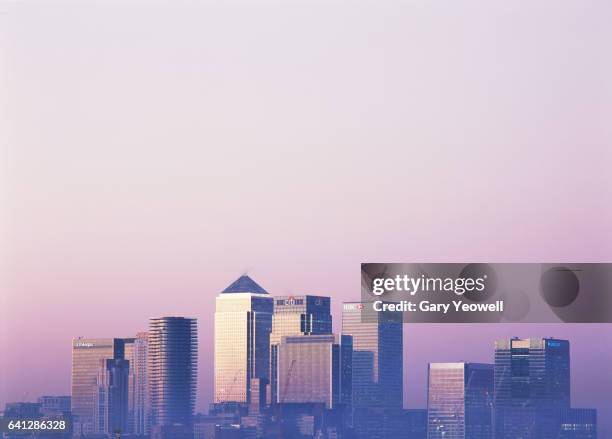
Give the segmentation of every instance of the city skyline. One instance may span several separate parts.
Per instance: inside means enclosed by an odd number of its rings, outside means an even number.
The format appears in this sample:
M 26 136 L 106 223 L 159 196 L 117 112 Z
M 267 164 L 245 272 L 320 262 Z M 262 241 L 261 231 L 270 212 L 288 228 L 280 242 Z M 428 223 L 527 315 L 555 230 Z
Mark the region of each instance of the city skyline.
M 2 2 L 0 9 L 0 169 L 0 201 L 0 403 L 69 393 L 72 337 L 130 337 L 147 328 L 150 316 L 171 315 L 195 317 L 200 325 L 197 407 L 202 412 L 213 398 L 212 319 L 215 298 L 231 280 L 248 271 L 275 296 L 310 294 L 332 297 L 333 331 L 339 333 L 342 302 L 358 300 L 360 263 L 370 261 L 469 262 L 599 262 L 612 260 L 610 233 L 612 176 L 611 88 L 612 64 L 607 41 L 612 40 L 611 1 L 469 2 L 359 2 L 349 7 L 343 2 L 162 2 L 135 2 Z M 611 364 L 612 325 L 404 325 L 404 402 L 407 407 L 425 406 L 427 361 L 493 362 L 491 340 L 506 337 L 554 336 L 572 340 L 572 399 L 585 406 L 596 406 L 612 420 L 612 381 L 599 364 Z M 612 438 L 612 422 L 604 431 Z
M 103 355 L 109 355 L 109 353 L 119 351 L 124 353 L 117 356 L 125 355 L 128 356 L 133 354 L 133 345 L 135 338 L 119 338 L 102 339 L 93 339 L 77 338 L 73 340 L 73 346 L 89 348 L 93 341 L 102 342 L 103 346 L 101 346 L 107 350 L 112 349 L 107 352 L 105 351 Z M 245 292 L 236 287 L 236 283 L 245 280 L 245 275 L 236 280 L 232 285 L 224 290 L 224 292 L 234 291 L 232 294 L 241 294 Z M 281 299 L 284 301 L 289 297 L 311 297 L 316 300 L 316 296 L 270 296 L 270 300 Z M 496 340 L 490 342 L 490 351 L 493 351 L 493 345 L 499 345 L 500 341 Z M 325 299 L 332 299 L 332 303 L 334 299 L 322 296 L 318 296 L 318 300 Z M 520 325 L 518 326 L 512 326 L 518 328 L 522 328 L 521 331 L 524 331 L 524 327 L 529 325 Z M 343 312 L 346 312 L 346 307 L 347 303 L 343 303 Z M 568 371 L 567 379 L 569 384 L 570 377 Z M 202 396 L 199 391 L 197 395 L 201 398 Z M 252 281 L 250 278 L 247 278 L 248 283 Z M 414 391 L 410 393 L 413 397 L 415 393 Z M 408 407 L 415 407 L 415 405 L 408 405 Z M 407 325 L 410 328 L 416 325 Z M 569 348 L 566 348 L 566 352 L 569 352 Z M 555 325 L 544 325 L 548 327 Z M 295 302 L 290 305 L 298 304 Z M 260 288 L 258 284 L 254 284 Z M 454 327 L 458 325 L 450 325 Z M 603 413 L 605 413 L 605 409 L 604 407 Z M 201 376 L 201 371 L 198 372 Z M 112 354 L 116 356 L 118 354 Z M 267 291 L 265 294 L 268 295 Z

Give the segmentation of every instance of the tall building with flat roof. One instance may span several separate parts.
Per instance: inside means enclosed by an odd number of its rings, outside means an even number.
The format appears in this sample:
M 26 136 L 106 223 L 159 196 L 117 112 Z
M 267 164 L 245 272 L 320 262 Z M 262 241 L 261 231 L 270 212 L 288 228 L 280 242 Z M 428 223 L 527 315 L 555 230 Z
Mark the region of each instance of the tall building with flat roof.
M 127 360 L 119 359 L 104 359 L 99 361 L 99 366 L 94 404 L 94 429 L 96 433 L 110 435 L 114 433 L 127 433 L 128 427 L 128 391 L 129 363 Z
M 369 313 L 367 317 L 362 318 L 365 304 L 357 302 L 343 304 L 342 323 L 342 335 L 352 335 L 353 341 L 353 360 L 352 365 L 353 375 L 352 389 L 353 397 L 352 405 L 356 408 L 362 407 L 375 408 L 403 408 L 403 327 L 401 317 L 398 313 L 381 312 Z
M 217 296 L 214 326 L 215 330 L 214 359 L 214 403 L 242 403 L 247 404 L 251 402 L 251 380 L 255 378 L 268 381 L 270 371 L 270 335 L 272 327 L 273 299 L 266 291 L 248 276 L 244 275 L 239 278 Z M 262 382 L 258 381 L 258 392 L 260 392 Z
M 493 439 L 493 384 L 494 370 L 492 364 L 469 363 L 457 362 L 459 363 L 430 363 L 428 369 L 428 422 L 427 435 L 428 439 Z
M 72 414 L 75 422 L 75 433 L 89 434 L 94 432 L 94 399 L 100 360 L 109 359 L 123 359 L 124 353 L 124 340 L 117 338 L 102 338 L 98 339 L 82 338 L 74 338 L 72 342 L 72 360 L 71 393 Z
M 148 332 L 138 332 L 133 343 L 133 349 L 129 357 L 130 364 L 130 368 L 129 417 L 130 430 L 133 434 L 140 435 L 147 435 L 149 432 L 149 412 L 150 408 L 148 396 L 147 360 L 148 356 Z
M 508 439 L 518 437 L 527 437 L 535 431 L 535 425 L 538 418 L 543 419 L 538 414 L 541 410 L 566 409 L 570 408 L 570 341 L 551 338 L 532 338 L 526 339 L 512 338 L 495 341 L 495 406 L 496 434 L 498 439 Z
M 175 317 L 150 318 L 148 337 L 148 378 L 151 414 L 151 425 L 162 426 L 179 425 L 190 426 L 194 416 L 197 379 L 197 322 L 195 318 Z
M 526 407 L 565 408 L 570 406 L 570 348 L 569 341 L 550 338 L 531 338 L 527 339 L 514 338 L 495 341 L 495 362 L 496 406 L 507 407 Z
M 274 298 L 274 312 L 272 318 L 272 331 L 270 335 L 270 381 L 272 402 L 276 402 L 278 398 L 277 391 L 277 363 L 278 347 L 283 336 L 332 334 L 332 317 L 330 309 L 331 298 L 327 297 L 308 295 L 297 295 L 295 296 L 279 296 Z
M 350 404 L 351 387 L 352 337 L 344 335 L 339 337 L 330 335 L 315 335 L 289 336 L 283 337 L 278 347 L 278 403 L 324 403 L 326 408 L 330 409 L 335 408 L 340 404 Z

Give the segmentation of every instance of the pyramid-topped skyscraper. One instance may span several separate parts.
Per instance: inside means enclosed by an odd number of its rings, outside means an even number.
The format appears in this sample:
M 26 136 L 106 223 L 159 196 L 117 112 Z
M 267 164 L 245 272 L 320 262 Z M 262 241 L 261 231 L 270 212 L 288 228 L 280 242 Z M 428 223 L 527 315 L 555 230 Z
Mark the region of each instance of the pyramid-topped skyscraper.
M 262 384 L 266 385 L 269 374 L 269 342 L 272 325 L 273 299 L 263 288 L 247 275 L 242 275 L 217 296 L 215 316 L 215 376 L 214 403 L 251 403 L 252 393 L 258 393 L 254 397 L 259 398 Z

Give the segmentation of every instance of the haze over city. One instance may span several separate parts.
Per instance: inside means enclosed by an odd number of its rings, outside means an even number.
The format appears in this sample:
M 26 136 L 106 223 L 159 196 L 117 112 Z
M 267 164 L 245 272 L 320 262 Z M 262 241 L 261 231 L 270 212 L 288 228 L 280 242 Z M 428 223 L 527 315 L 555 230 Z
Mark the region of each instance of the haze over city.
M 41 394 L 69 394 L 71 339 L 76 336 L 96 337 L 129 336 L 147 328 L 149 316 L 184 315 L 198 318 L 200 344 L 198 410 L 203 410 L 212 399 L 212 353 L 214 296 L 246 271 L 273 295 L 305 293 L 331 296 L 335 332 L 339 331 L 341 302 L 359 299 L 359 263 L 368 261 L 455 262 L 598 262 L 611 260 L 612 190 L 611 159 L 612 63 L 607 42 L 612 41 L 612 4 L 602 1 L 584 3 L 546 1 L 528 4 L 475 1 L 463 5 L 447 3 L 312 2 L 94 3 L 37 3 L 25 1 L 0 4 L 0 266 L 0 405 L 13 400 L 33 400 Z M 599 408 L 602 421 L 612 418 L 612 381 L 601 365 L 612 363 L 611 325 L 498 325 L 453 326 L 409 325 L 405 327 L 405 406 L 424 407 L 427 361 L 492 361 L 492 341 L 501 337 L 552 336 L 571 340 L 573 404 Z

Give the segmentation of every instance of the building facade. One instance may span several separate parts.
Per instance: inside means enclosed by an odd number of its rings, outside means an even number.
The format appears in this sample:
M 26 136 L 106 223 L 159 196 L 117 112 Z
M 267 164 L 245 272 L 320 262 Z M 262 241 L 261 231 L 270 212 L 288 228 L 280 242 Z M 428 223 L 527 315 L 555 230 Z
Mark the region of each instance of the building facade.
M 352 336 L 353 346 L 352 375 L 352 405 L 356 408 L 386 408 L 401 409 L 403 405 L 403 328 L 401 317 L 394 313 L 377 312 L 364 315 L 367 304 L 359 303 L 344 303 L 342 317 L 342 334 Z
M 148 332 L 139 332 L 135 338 L 125 339 L 125 359 L 129 361 L 129 380 L 128 403 L 128 429 L 130 433 L 138 435 L 145 435 L 149 433 L 149 416 L 147 368 L 148 336 Z
M 537 428 L 549 418 L 553 424 L 555 415 L 558 410 L 570 408 L 570 346 L 568 341 L 549 338 L 531 338 L 527 339 L 514 338 L 495 341 L 495 412 L 496 438 L 507 439 L 518 437 L 533 437 Z
M 65 415 L 70 413 L 71 409 L 71 396 L 42 396 L 38 398 L 38 402 L 41 406 L 41 415 L 45 416 L 58 415 Z
M 128 429 L 128 419 L 129 361 L 121 359 L 104 359 L 99 361 L 99 366 L 94 403 L 94 429 L 95 433 L 110 435 L 116 433 L 127 433 Z
M 332 318 L 330 308 L 331 299 L 327 297 L 307 295 L 299 296 L 280 296 L 274 298 L 274 312 L 272 318 L 272 331 L 270 337 L 270 376 L 271 398 L 273 403 L 278 402 L 277 381 L 277 365 L 278 347 L 283 336 L 311 335 L 332 334 Z
M 493 386 L 494 370 L 493 365 L 476 363 L 460 363 L 430 363 L 428 369 L 428 422 L 427 435 L 428 439 L 493 439 Z
M 162 317 L 150 319 L 148 335 L 148 362 L 147 373 L 150 403 L 151 425 L 163 426 L 176 425 L 190 426 L 194 415 L 197 380 L 197 319 L 181 317 Z
M 543 338 L 536 338 L 524 339 L 515 338 L 495 341 L 495 364 L 496 406 L 505 407 L 527 407 L 566 408 L 570 406 L 570 348 L 569 341 Z
M 348 336 L 340 336 L 328 335 L 311 335 L 283 337 L 278 347 L 278 402 L 283 404 L 292 403 L 324 403 L 327 409 L 334 409 L 340 404 L 350 404 L 351 386 L 352 338 Z
M 270 371 L 270 335 L 272 327 L 273 299 L 266 291 L 249 277 L 245 275 L 235 281 L 217 296 L 214 326 L 215 330 L 214 357 L 214 404 L 237 403 L 249 404 L 251 400 L 251 380 L 255 378 L 268 382 Z M 262 381 L 258 381 L 258 392 L 261 392 Z
M 98 372 L 101 360 L 108 359 L 124 359 L 124 339 L 115 338 L 95 339 L 77 338 L 72 340 L 72 363 L 71 386 L 71 409 L 74 420 L 75 433 L 89 434 L 94 432 L 94 405 Z

